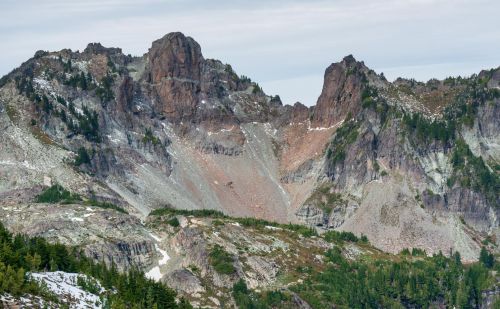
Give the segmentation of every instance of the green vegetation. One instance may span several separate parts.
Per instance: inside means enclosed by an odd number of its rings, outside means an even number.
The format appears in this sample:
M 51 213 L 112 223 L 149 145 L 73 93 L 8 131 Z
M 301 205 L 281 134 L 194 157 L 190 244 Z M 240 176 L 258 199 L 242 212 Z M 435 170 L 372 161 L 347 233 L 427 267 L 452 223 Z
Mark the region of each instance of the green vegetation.
M 293 303 L 292 298 L 289 293 L 285 293 L 280 291 L 268 291 L 258 294 L 248 289 L 247 285 L 244 281 L 240 279 L 237 283 L 234 284 L 232 291 L 232 295 L 239 309 L 253 309 L 276 308 L 282 309 L 289 308 L 293 308 L 295 304 Z
M 478 263 L 466 268 L 458 261 L 447 258 L 440 254 L 430 257 L 417 258 L 413 257 L 403 258 L 399 261 L 392 261 L 388 259 L 377 259 L 365 261 L 348 261 L 343 257 L 340 248 L 336 247 L 326 252 L 326 258 L 329 263 L 327 268 L 321 271 L 313 271 L 310 277 L 301 284 L 293 287 L 292 290 L 297 293 L 314 308 L 327 308 L 335 304 L 335 308 L 400 308 L 404 307 L 429 308 L 433 302 L 442 301 L 449 307 L 456 306 L 460 308 L 475 308 L 481 303 L 481 291 L 489 287 L 493 283 L 493 278 L 489 276 L 486 268 Z
M 484 248 L 486 247 L 482 247 L 480 252 L 480 256 L 479 261 L 487 268 L 493 268 L 493 267 L 495 264 L 495 259 L 492 253 L 490 253 Z
M 241 83 L 250 83 L 252 82 L 250 78 L 244 75 L 241 75 L 240 78 L 239 77 Z
M 166 207 L 154 210 L 148 215 L 161 217 L 165 216 L 168 218 L 177 215 L 200 217 L 207 217 L 217 219 L 227 219 L 240 224 L 246 227 L 251 227 L 260 229 L 269 226 L 280 228 L 296 232 L 298 234 L 304 237 L 316 236 L 317 232 L 314 228 L 310 228 L 303 225 L 295 224 L 282 224 L 261 219 L 247 217 L 245 218 L 238 218 L 226 216 L 221 211 L 207 209 L 191 210 L 174 209 L 170 207 Z
M 79 88 L 84 91 L 95 88 L 95 86 L 93 83 L 92 76 L 88 74 L 86 76 L 84 72 L 80 72 L 80 74 L 75 74 L 70 76 L 70 78 L 66 80 L 66 79 L 63 80 L 63 84 L 70 86 L 74 88 Z
M 72 72 L 73 68 L 72 67 L 72 62 L 70 57 L 65 63 L 63 60 L 61 55 L 59 55 L 58 59 L 61 64 L 62 64 L 64 73 L 69 72 Z M 65 76 L 64 74 L 62 75 Z
M 77 123 L 70 117 L 65 113 L 63 109 L 58 115 L 62 121 L 67 124 L 68 130 L 72 131 L 75 134 L 82 134 L 88 141 L 95 142 L 100 142 L 101 140 L 99 129 L 99 124 L 98 115 L 96 111 L 91 111 L 87 106 L 82 106 L 83 114 L 77 112 L 73 102 L 68 102 L 68 109 L 71 115 L 77 119 Z
M 474 156 L 466 143 L 462 139 L 456 140 L 456 143 L 451 158 L 451 162 L 453 166 L 453 173 L 448 180 L 448 186 L 452 187 L 458 180 L 461 186 L 470 188 L 476 191 L 483 193 L 490 202 L 498 207 L 500 203 L 500 176 L 490 170 L 486 165 L 481 157 Z
M 180 225 L 180 223 L 178 219 L 176 218 L 178 217 L 174 217 L 170 219 L 167 221 L 167 225 L 168 224 L 173 227 L 179 227 Z
M 117 72 L 117 69 L 115 64 L 109 56 L 108 57 L 107 66 L 109 67 L 112 72 Z
M 385 126 L 390 115 L 394 115 L 398 116 L 400 112 L 395 112 L 395 108 L 391 106 L 381 97 L 379 95 L 377 88 L 369 86 L 368 84 L 365 84 L 363 90 L 361 94 L 361 100 L 362 100 L 361 104 L 363 108 L 368 109 L 373 109 L 377 114 L 380 118 L 380 123 Z
M 224 71 L 229 74 L 230 78 L 230 79 L 235 80 L 239 79 L 238 78 L 238 76 L 233 69 L 231 65 L 227 64 L 225 64 L 225 68 Z
M 57 96 L 56 99 L 57 102 L 64 106 L 67 106 L 67 102 L 63 97 L 59 96 Z
M 263 91 L 261 87 L 260 87 L 258 83 L 254 82 L 253 85 L 252 93 L 255 94 L 262 93 Z
M 95 93 L 100 99 L 102 103 L 106 103 L 114 99 L 114 94 L 112 88 L 114 81 L 114 79 L 112 75 L 107 74 L 107 75 L 103 77 L 100 84 L 97 88 Z
M 29 280 L 28 271 L 56 271 L 75 272 L 88 275 L 98 281 L 107 291 L 100 296 L 106 300 L 108 308 L 180 308 L 185 309 L 192 308 L 184 299 L 178 305 L 175 300 L 175 292 L 164 285 L 146 278 L 142 272 L 135 269 L 120 274 L 114 266 L 108 268 L 103 263 L 98 264 L 87 258 L 78 250 L 74 248 L 70 248 L 60 244 L 50 244 L 42 238 L 30 238 L 20 235 L 13 236 L 0 222 L 0 294 L 9 293 L 15 296 L 20 296 L 26 293 L 34 295 L 39 295 L 48 300 L 59 302 L 59 300 L 35 282 Z M 97 291 L 96 281 L 80 279 L 77 283 L 87 290 Z
M 210 263 L 218 273 L 228 275 L 233 274 L 236 270 L 233 264 L 233 256 L 224 250 L 224 248 L 219 245 L 215 245 L 212 249 L 209 254 L 209 259 Z
M 158 137 L 154 136 L 152 130 L 149 128 L 147 128 L 145 132 L 145 134 L 142 140 L 143 143 L 146 144 L 150 143 L 154 146 L 161 144 L 161 140 Z
M 95 295 L 99 295 L 101 288 L 100 288 L 98 283 L 95 279 L 91 278 L 86 278 L 83 276 L 78 276 L 77 281 L 77 285 L 85 291 L 86 291 Z
M 359 238 L 351 232 L 340 231 L 337 231 L 331 230 L 326 232 L 321 236 L 327 241 L 333 243 L 342 243 L 346 241 L 350 242 L 359 243 L 368 243 L 368 239 L 366 235 L 363 235 Z
M 293 292 L 314 308 L 428 308 L 435 305 L 462 308 L 477 308 L 482 300 L 481 292 L 492 287 L 496 281 L 489 269 L 498 269 L 493 256 L 484 249 L 481 255 L 481 263 L 462 265 L 459 252 L 455 252 L 450 259 L 440 253 L 429 258 L 425 251 L 419 248 L 405 249 L 397 256 L 371 250 L 366 236 L 359 237 L 349 232 L 328 231 L 319 237 L 333 244 L 333 248 L 327 251 L 321 267 L 300 264 L 295 268 L 303 281 L 291 285 L 286 289 L 276 291 L 270 290 L 259 292 L 250 290 L 242 279 L 233 286 L 232 295 L 239 308 L 286 308 L 293 307 Z M 154 212 L 163 215 L 170 215 L 178 213 L 198 215 L 203 214 L 214 217 L 218 221 L 227 220 L 239 222 L 242 226 L 258 227 L 262 225 L 269 226 L 283 226 L 261 220 L 249 218 L 230 218 L 217 211 L 193 211 L 162 209 Z M 210 264 L 220 273 L 230 274 L 234 272 L 234 257 L 217 244 L 209 253 Z M 343 243 L 356 243 L 358 247 L 368 249 L 355 259 L 345 257 Z
M 114 82 L 113 76 L 109 74 L 103 77 L 99 85 L 96 84 L 90 72 L 86 74 L 83 72 L 79 72 L 81 73 L 72 74 L 68 80 L 63 73 L 62 78 L 63 84 L 75 88 L 79 88 L 84 91 L 91 90 L 95 89 L 95 93 L 97 97 L 99 97 L 102 103 L 106 103 L 111 100 L 114 99 L 114 95 L 112 87 Z M 113 62 L 108 61 L 108 66 L 111 62 L 112 66 L 111 68 L 114 73 L 116 69 Z M 68 63 L 71 65 L 71 62 Z
M 486 85 L 490 77 L 480 78 L 473 76 L 471 78 L 465 79 L 460 77 L 456 78 L 446 78 L 443 85 L 457 87 L 457 92 L 449 93 L 444 94 L 449 96 L 452 95 L 451 103 L 446 106 L 444 110 L 442 119 L 436 120 L 432 120 L 424 117 L 417 113 L 410 115 L 404 115 L 403 122 L 408 129 L 412 131 L 416 131 L 416 135 L 421 141 L 430 142 L 433 140 L 438 140 L 446 143 L 452 141 L 456 138 L 458 129 L 463 125 L 472 127 L 477 114 L 478 108 L 487 102 L 500 97 L 500 91 L 497 89 L 487 89 Z M 437 87 L 433 84 L 437 81 L 432 81 L 427 86 Z
M 106 209 L 112 209 L 122 213 L 128 214 L 128 212 L 124 209 L 112 203 L 108 202 L 106 202 L 98 201 L 94 199 L 90 199 L 84 202 L 85 205 L 87 205 L 101 208 Z
M 296 232 L 298 234 L 304 237 L 308 237 L 317 236 L 317 231 L 313 228 L 307 227 L 303 225 L 295 224 L 280 224 L 275 222 L 271 222 L 266 220 L 247 217 L 245 218 L 231 218 L 235 221 L 246 227 L 263 228 L 267 226 L 270 226 L 284 229 Z
M 169 216 L 178 215 L 189 216 L 200 217 L 221 218 L 229 218 L 221 212 L 216 210 L 206 209 L 191 210 L 175 209 L 171 208 L 171 206 L 166 207 L 157 209 L 151 211 L 149 215 L 154 216 Z
M 361 95 L 362 105 L 363 108 L 375 108 L 376 106 L 376 99 L 378 96 L 378 92 L 376 88 L 365 85 Z
M 96 111 L 91 111 L 85 106 L 83 106 L 83 115 L 77 117 L 79 121 L 79 128 L 78 132 L 84 136 L 87 140 L 92 141 L 99 142 L 100 140 L 99 132 L 98 115 Z
M 72 193 L 67 190 L 60 185 L 56 184 L 44 190 L 41 194 L 37 196 L 36 201 L 38 203 L 61 203 L 66 204 L 73 203 L 81 201 L 81 197 L 77 194 Z
M 84 200 L 78 194 L 70 192 L 60 185 L 56 184 L 44 190 L 41 194 L 37 196 L 36 201 L 38 203 L 56 203 L 69 204 L 74 203 L 78 204 L 83 202 L 84 205 L 92 206 L 101 208 L 106 209 L 113 209 L 119 212 L 124 213 L 128 213 L 127 211 L 120 207 L 116 205 L 109 202 L 101 202 L 94 199 L 90 199 Z
M 311 204 L 325 211 L 330 211 L 338 205 L 346 203 L 344 202 L 346 201 L 342 199 L 342 195 L 336 192 L 332 192 L 331 185 L 327 184 L 324 184 L 315 189 L 315 190 L 306 201 L 304 204 Z
M 18 89 L 19 93 L 19 94 L 23 94 L 27 97 L 32 100 L 34 100 L 35 96 L 35 91 L 33 86 L 32 77 L 29 76 L 25 77 L 17 76 L 15 79 L 16 88 Z
M 87 151 L 84 147 L 80 147 L 77 152 L 77 156 L 75 158 L 74 164 L 75 166 L 79 166 L 82 164 L 90 164 L 91 160 L 91 158 Z
M 430 120 L 418 113 L 415 113 L 411 115 L 404 114 L 403 118 L 403 122 L 406 126 L 409 131 L 414 133 L 418 139 L 425 142 L 429 142 L 433 140 L 438 140 L 446 143 L 454 139 L 455 135 L 455 125 L 453 122 L 449 122 L 441 120 Z
M 345 158 L 345 152 L 348 146 L 356 141 L 358 136 L 358 132 L 359 124 L 352 120 L 349 120 L 336 130 L 335 136 L 329 147 L 327 151 L 327 157 L 332 164 L 343 162 Z

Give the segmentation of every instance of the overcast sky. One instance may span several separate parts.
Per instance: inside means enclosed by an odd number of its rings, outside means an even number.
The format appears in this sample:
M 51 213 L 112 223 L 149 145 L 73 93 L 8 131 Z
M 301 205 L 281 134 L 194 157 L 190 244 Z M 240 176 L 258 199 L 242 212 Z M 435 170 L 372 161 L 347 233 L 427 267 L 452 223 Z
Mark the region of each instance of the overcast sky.
M 108 47 L 121 47 L 126 54 L 143 55 L 154 41 L 169 32 L 180 31 L 200 42 L 205 58 L 215 58 L 232 65 L 236 72 L 250 77 L 261 85 L 268 94 L 278 94 L 287 105 L 299 100 L 307 105 L 314 105 L 321 91 L 324 71 L 327 66 L 351 54 L 378 72 L 382 72 L 391 80 L 399 76 L 427 80 L 433 77 L 442 78 L 451 75 L 469 75 L 482 69 L 500 66 L 500 0 L 345 0 L 331 1 L 213 0 L 209 1 L 181 0 L 30 0 L 0 0 L 0 75 L 4 75 L 41 49 L 53 51 L 68 48 L 82 51 L 89 42 L 99 42 Z

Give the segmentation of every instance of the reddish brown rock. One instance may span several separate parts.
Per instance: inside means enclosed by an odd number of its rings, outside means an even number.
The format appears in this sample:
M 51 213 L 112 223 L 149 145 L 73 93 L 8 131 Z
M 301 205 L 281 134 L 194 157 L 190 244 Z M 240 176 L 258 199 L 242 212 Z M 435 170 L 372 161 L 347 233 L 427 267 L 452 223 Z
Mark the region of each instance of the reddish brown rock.
M 335 63 L 329 66 L 325 72 L 323 89 L 316 105 L 311 127 L 330 127 L 345 119 L 349 112 L 353 115 L 357 114 L 361 108 L 361 103 L 362 81 L 364 76 L 363 72 L 366 68 L 362 62 L 357 62 L 353 56 L 347 56 L 339 63 Z
M 198 95 L 200 91 L 200 85 L 201 71 L 204 60 L 202 55 L 200 46 L 191 38 L 178 33 L 171 33 L 158 40 L 154 41 L 148 53 L 149 63 L 149 80 L 152 84 L 157 101 L 158 111 L 176 123 L 192 116 L 198 103 Z
M 296 102 L 293 107 L 292 111 L 291 120 L 292 123 L 299 123 L 307 121 L 309 117 L 309 108 L 299 102 Z

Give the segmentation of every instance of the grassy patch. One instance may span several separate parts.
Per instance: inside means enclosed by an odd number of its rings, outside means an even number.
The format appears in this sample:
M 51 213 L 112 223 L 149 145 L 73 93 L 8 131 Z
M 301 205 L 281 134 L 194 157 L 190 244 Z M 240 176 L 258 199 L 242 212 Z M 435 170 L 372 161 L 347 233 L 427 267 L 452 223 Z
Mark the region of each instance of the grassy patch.
M 209 254 L 209 259 L 210 263 L 219 274 L 229 275 L 234 273 L 236 270 L 233 264 L 233 256 L 226 251 L 219 245 L 215 245 L 212 249 Z
M 42 144 L 49 145 L 57 145 L 45 132 L 38 127 L 36 126 L 32 126 L 31 129 L 31 131 L 34 137 L 39 140 Z
M 6 104 L 5 107 L 7 115 L 12 122 L 16 124 L 17 124 L 20 118 L 20 116 L 18 112 L 15 108 L 8 104 Z

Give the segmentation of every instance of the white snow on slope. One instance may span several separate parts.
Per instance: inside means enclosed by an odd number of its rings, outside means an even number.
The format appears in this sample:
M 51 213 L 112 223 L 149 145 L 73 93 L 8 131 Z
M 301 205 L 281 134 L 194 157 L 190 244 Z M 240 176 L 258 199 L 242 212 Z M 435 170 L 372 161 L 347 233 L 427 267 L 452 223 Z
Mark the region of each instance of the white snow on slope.
M 95 295 L 81 289 L 77 284 L 77 277 L 89 278 L 85 275 L 74 273 L 69 273 L 58 271 L 54 272 L 31 273 L 30 276 L 33 280 L 46 285 L 49 290 L 55 294 L 62 300 L 71 300 L 70 307 L 72 309 L 103 308 L 99 296 Z
M 163 276 L 160 270 L 160 266 L 165 265 L 170 258 L 165 250 L 160 249 L 158 245 L 156 244 L 155 243 L 155 248 L 157 252 L 159 252 L 162 256 L 162 258 L 158 261 L 158 265 L 154 267 L 144 275 L 147 277 L 155 281 L 160 281 Z M 154 234 L 150 233 L 151 237 L 157 241 L 159 242 L 160 238 Z

